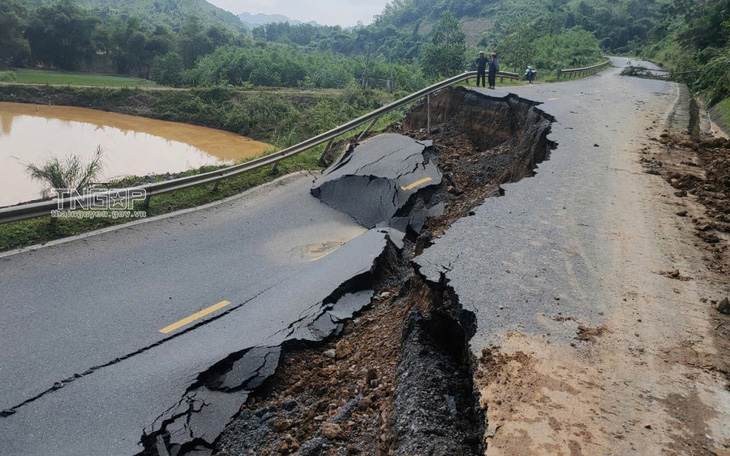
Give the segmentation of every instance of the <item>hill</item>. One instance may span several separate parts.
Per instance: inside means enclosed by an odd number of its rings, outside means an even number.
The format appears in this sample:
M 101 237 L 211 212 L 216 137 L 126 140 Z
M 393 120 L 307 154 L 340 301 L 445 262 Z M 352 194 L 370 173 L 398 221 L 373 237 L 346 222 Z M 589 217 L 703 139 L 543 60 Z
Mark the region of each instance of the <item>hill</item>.
M 201 22 L 206 25 L 222 24 L 229 28 L 238 30 L 243 27 L 241 21 L 233 14 L 215 6 L 203 0 L 68 0 L 84 8 L 91 10 L 102 20 L 108 21 L 116 17 L 126 18 L 136 16 L 140 18 L 142 22 L 152 27 L 158 24 L 165 24 L 174 29 L 179 29 L 189 16 L 194 15 L 200 18 Z M 47 0 L 21 0 L 30 12 L 44 4 L 53 3 Z
M 247 12 L 243 12 L 237 16 L 243 23 L 253 28 L 253 27 L 275 23 L 288 23 L 291 25 L 299 25 L 305 23 L 301 21 L 291 19 L 285 15 L 277 14 L 266 14 L 260 13 L 252 14 Z M 319 25 L 316 22 L 312 21 L 307 23 L 307 24 L 315 26 Z

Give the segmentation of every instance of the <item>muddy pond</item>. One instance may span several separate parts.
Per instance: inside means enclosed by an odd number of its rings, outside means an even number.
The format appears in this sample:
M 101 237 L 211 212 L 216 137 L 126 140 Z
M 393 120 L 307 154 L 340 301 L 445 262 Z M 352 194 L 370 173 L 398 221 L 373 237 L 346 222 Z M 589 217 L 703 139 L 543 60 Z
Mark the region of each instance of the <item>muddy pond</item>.
M 268 144 L 253 140 L 228 132 L 185 124 L 155 120 L 82 108 L 11 103 L 0 102 L 0 207 L 40 198 L 46 184 L 31 179 L 26 171 L 27 163 L 40 165 L 50 158 L 56 157 L 63 162 L 67 156 L 74 155 L 81 157 L 83 162 L 89 162 L 98 147 L 103 148 L 103 169 L 98 181 L 103 182 L 126 176 L 181 172 L 206 165 L 231 164 L 241 159 L 257 156 L 273 147 Z

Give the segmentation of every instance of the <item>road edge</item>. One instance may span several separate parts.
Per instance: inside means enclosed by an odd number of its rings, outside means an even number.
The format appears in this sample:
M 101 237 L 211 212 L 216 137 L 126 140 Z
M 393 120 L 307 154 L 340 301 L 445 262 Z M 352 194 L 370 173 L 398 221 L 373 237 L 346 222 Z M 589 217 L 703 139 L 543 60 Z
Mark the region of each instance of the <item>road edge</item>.
M 116 231 L 183 215 L 194 212 L 213 208 L 226 203 L 253 196 L 257 192 L 265 191 L 271 187 L 276 186 L 283 186 L 296 179 L 306 175 L 314 177 L 320 173 L 317 171 L 303 170 L 282 176 L 274 180 L 247 190 L 241 193 L 199 206 L 184 209 L 134 221 L 87 232 L 42 243 L 14 249 L 4 252 L 0 252 L 0 259 L 5 259 L 19 254 L 36 251 L 46 248 L 65 244 Z

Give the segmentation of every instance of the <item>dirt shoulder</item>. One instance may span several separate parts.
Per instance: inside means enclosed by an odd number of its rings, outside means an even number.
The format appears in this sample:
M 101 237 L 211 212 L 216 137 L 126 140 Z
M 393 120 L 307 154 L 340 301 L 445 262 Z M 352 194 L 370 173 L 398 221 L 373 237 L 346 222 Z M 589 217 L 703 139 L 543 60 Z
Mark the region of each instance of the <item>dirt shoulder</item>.
M 549 338 L 514 332 L 508 334 L 501 346 L 483 350 L 477 381 L 483 407 L 488 408 L 487 455 L 551 454 L 556 455 L 653 454 L 684 455 L 729 455 L 730 445 L 730 317 L 715 310 L 719 300 L 730 294 L 728 247 L 728 212 L 730 149 L 727 141 L 696 142 L 672 137 L 651 123 L 638 147 L 627 148 L 621 159 L 619 203 L 612 206 L 608 215 L 614 261 L 605 280 L 614 301 L 601 327 L 588 328 L 578 325 L 574 341 L 568 345 L 550 343 Z

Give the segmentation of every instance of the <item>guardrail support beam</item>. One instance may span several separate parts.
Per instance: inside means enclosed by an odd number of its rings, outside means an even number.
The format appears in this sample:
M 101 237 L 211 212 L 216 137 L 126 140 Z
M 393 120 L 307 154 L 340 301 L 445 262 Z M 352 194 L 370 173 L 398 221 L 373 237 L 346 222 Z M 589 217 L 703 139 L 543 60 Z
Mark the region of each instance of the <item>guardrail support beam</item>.
M 211 189 L 212 192 L 216 192 L 217 191 L 219 186 L 220 180 L 215 180 Z
M 142 203 L 142 210 L 147 211 L 149 208 L 151 199 L 151 195 L 148 194 Z
M 427 113 L 427 133 L 430 134 L 432 129 L 431 126 L 432 126 L 431 119 L 430 99 L 430 95 L 429 93 L 426 97 Z
M 331 158 L 330 156 L 332 152 L 333 148 L 334 138 L 331 138 L 324 149 L 318 160 L 319 165 L 324 167 L 328 165 L 328 163 Z
M 381 117 L 376 117 L 371 121 L 363 132 L 359 135 L 357 140 L 358 142 L 362 140 L 370 131 L 375 125 L 380 118 Z

